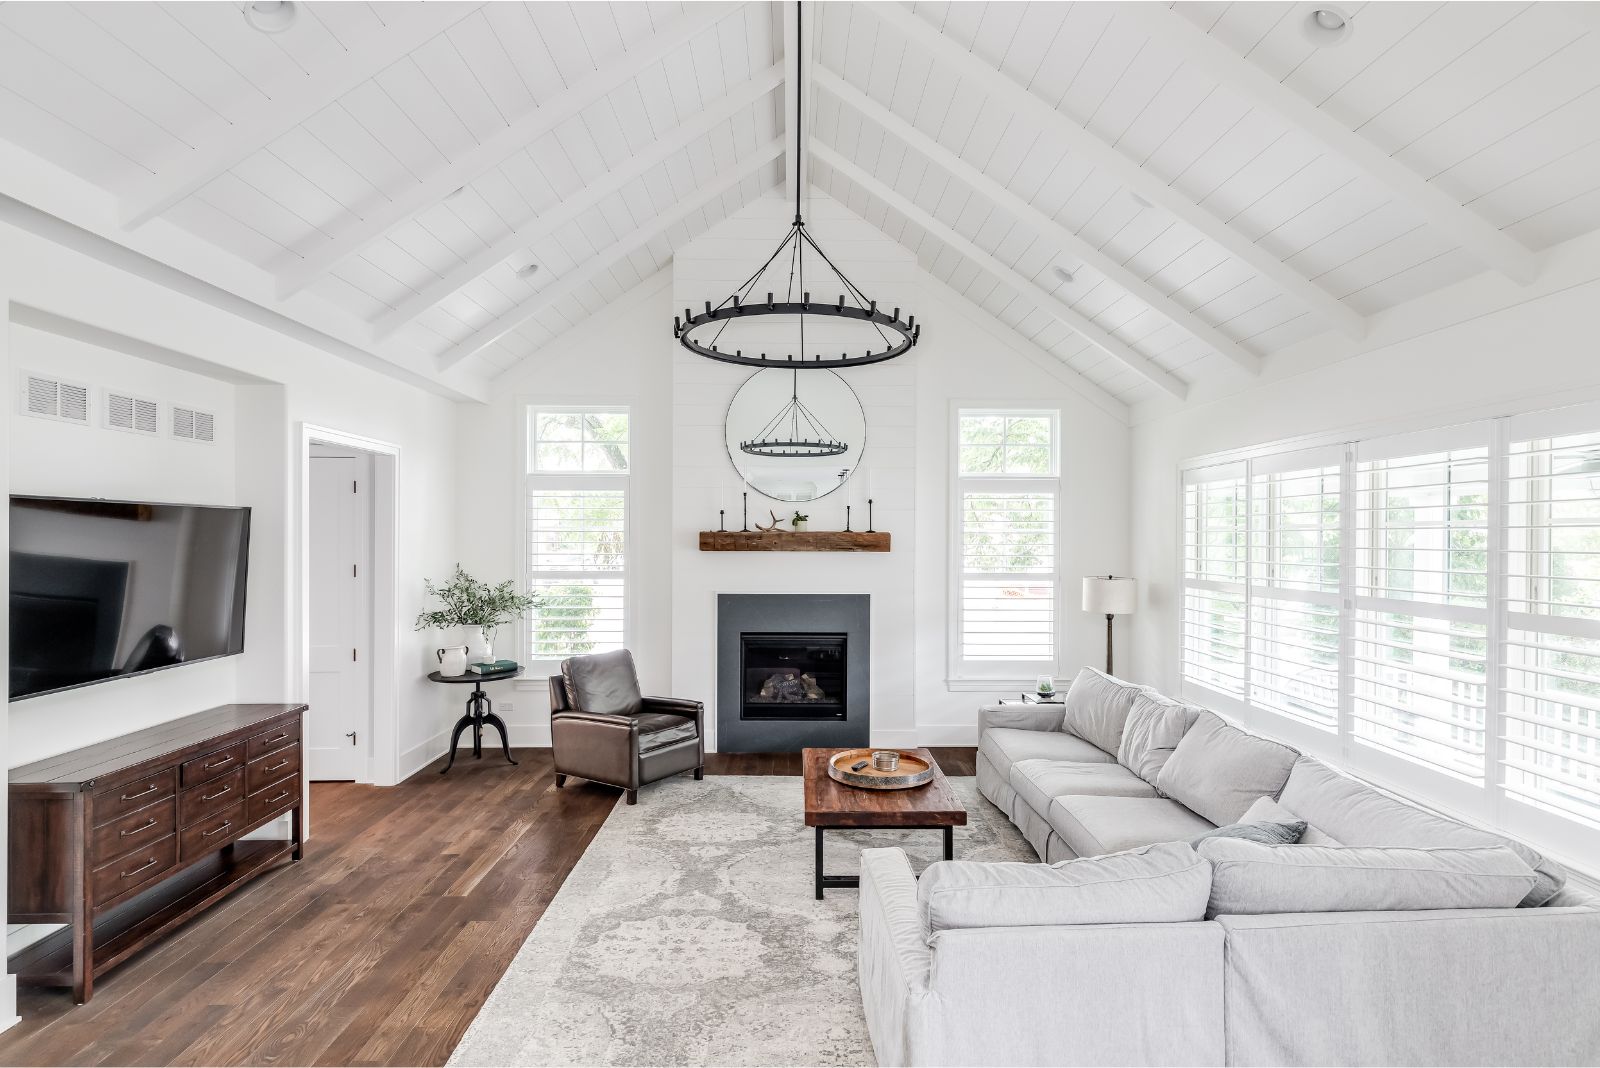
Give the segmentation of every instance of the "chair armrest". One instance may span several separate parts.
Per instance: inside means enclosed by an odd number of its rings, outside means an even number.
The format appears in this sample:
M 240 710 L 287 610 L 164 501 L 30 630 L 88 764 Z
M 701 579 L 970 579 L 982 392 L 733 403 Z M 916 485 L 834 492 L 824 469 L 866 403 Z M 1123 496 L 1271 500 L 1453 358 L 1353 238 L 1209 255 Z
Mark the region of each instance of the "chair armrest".
M 693 719 L 699 729 L 703 732 L 704 704 L 696 700 L 647 696 L 642 699 L 642 710 L 648 712 L 682 715 Z
M 1045 732 L 1061 730 L 1066 710 L 1063 706 L 1017 705 L 995 705 L 985 706 L 980 709 L 978 723 L 980 741 L 984 730 L 994 727 L 1030 730 Z

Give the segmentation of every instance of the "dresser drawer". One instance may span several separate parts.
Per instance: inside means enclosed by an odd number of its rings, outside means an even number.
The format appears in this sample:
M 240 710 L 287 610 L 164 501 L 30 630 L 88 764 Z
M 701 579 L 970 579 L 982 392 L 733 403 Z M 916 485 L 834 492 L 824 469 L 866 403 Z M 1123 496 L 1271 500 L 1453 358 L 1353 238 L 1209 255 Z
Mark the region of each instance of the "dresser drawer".
M 269 785 L 287 777 L 298 774 L 301 766 L 301 751 L 298 743 L 294 745 L 251 761 L 246 770 L 246 794 L 254 794 Z
M 180 766 L 180 786 L 187 787 L 208 781 L 241 767 L 245 762 L 244 743 L 241 742 L 183 762 Z
M 168 766 L 167 769 L 98 790 L 93 794 L 93 819 L 96 825 L 117 820 L 129 812 L 146 807 L 174 793 L 176 788 L 177 770 Z
M 295 720 L 250 738 L 246 742 L 246 759 L 251 760 L 298 742 L 300 737 L 299 721 Z
M 301 784 L 297 776 L 270 786 L 249 796 L 246 803 L 246 823 L 253 827 L 261 821 L 282 813 L 295 805 L 300 799 Z
M 232 805 L 181 831 L 179 849 L 181 859 L 186 863 L 218 849 L 237 838 L 246 826 L 245 819 L 246 802 L 242 799 L 236 799 Z
M 184 791 L 177 799 L 179 828 L 186 828 L 205 820 L 215 813 L 243 800 L 246 792 L 244 786 L 245 768 L 237 768 L 228 774 Z
M 101 825 L 92 831 L 93 845 L 93 856 L 97 862 L 106 860 L 149 845 L 177 830 L 174 815 L 176 801 L 170 796 L 163 800 L 126 814 L 113 821 Z
M 131 852 L 95 869 L 90 877 L 94 903 L 99 905 L 163 876 L 175 865 L 177 856 L 177 836 L 171 834 L 148 846 Z

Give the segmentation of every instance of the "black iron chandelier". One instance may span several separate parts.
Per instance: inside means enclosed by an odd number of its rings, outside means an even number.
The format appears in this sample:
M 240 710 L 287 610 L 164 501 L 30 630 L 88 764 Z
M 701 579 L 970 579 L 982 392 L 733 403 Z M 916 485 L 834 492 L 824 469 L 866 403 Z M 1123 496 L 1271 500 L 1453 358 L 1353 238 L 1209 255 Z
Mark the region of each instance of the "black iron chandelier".
M 798 396 L 798 365 L 793 373 L 791 398 L 753 439 L 740 442 L 740 450 L 746 454 L 775 457 L 823 457 L 841 455 L 848 451 L 849 445 L 833 438 L 828 430 Z
M 913 314 L 902 320 L 898 306 L 889 315 L 844 275 L 806 231 L 801 209 L 800 155 L 803 151 L 802 93 L 796 85 L 795 124 L 795 214 L 791 228 L 768 259 L 737 290 L 715 306 L 706 300 L 703 313 L 695 314 L 688 308 L 674 319 L 674 335 L 687 350 L 721 362 L 761 367 L 836 368 L 884 362 L 902 355 L 919 342 L 920 330 Z M 770 325 L 779 317 L 791 317 L 799 323 L 791 348 L 786 352 L 745 351 L 737 329 L 724 348 L 723 335 L 735 323 L 765 320 Z M 835 355 L 837 324 L 859 324 L 859 329 L 848 329 L 856 337 Z M 801 4 L 796 5 L 797 69 L 804 70 L 801 61 Z M 837 300 L 812 301 L 811 285 L 823 293 L 838 291 Z M 808 348 L 807 318 L 826 325 L 819 340 L 816 325 Z M 814 253 L 808 277 L 807 252 Z M 818 258 L 827 270 L 816 267 Z

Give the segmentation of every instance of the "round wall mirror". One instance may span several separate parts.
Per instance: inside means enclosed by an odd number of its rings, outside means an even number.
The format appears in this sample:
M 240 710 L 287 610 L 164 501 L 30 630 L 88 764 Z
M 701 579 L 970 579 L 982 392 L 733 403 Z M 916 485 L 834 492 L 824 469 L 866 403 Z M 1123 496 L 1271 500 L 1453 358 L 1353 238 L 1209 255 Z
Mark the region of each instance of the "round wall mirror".
M 859 463 L 865 447 L 866 423 L 863 408 L 853 389 L 836 372 L 816 369 L 801 371 L 773 368 L 760 370 L 742 384 L 730 403 L 725 423 L 725 442 L 734 467 L 750 488 L 776 500 L 799 503 L 818 499 L 843 486 Z

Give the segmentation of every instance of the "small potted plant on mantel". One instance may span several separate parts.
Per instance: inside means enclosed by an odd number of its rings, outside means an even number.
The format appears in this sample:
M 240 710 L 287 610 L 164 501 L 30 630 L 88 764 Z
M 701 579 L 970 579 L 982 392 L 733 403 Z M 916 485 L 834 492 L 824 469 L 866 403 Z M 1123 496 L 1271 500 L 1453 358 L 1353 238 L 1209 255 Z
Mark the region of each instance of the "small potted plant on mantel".
M 415 630 L 464 628 L 467 646 L 468 663 L 491 663 L 494 659 L 492 643 L 495 630 L 543 603 L 537 595 L 519 591 L 510 579 L 494 586 L 470 576 L 458 563 L 448 582 L 441 586 L 424 579 L 426 593 L 439 600 L 444 607 L 421 613 L 416 620 Z
M 809 516 L 796 510 L 790 522 L 792 532 L 806 532 Z

